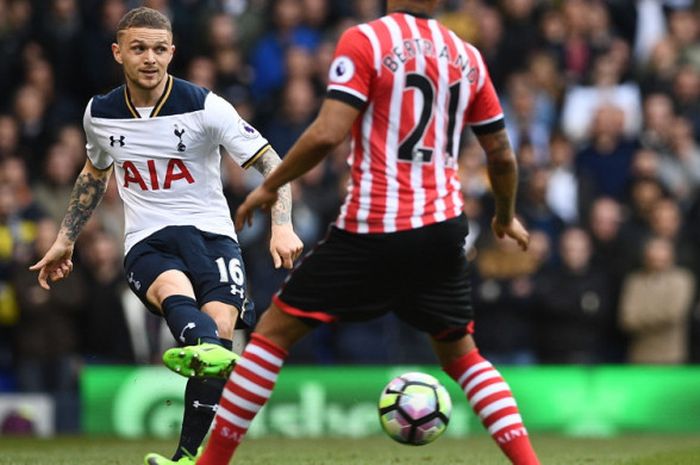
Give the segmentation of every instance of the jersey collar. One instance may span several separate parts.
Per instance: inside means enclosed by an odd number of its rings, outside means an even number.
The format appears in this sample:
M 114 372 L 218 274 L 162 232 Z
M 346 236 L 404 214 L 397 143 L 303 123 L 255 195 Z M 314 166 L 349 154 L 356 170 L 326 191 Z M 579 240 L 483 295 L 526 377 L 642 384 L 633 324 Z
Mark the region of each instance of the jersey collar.
M 410 10 L 399 9 L 397 10 L 392 11 L 392 13 L 397 13 L 408 14 L 418 18 L 427 19 L 432 19 L 432 16 L 431 16 L 427 14 L 410 11 Z
M 163 92 L 155 104 L 149 116 L 150 118 L 158 116 L 161 110 L 171 93 L 174 81 L 172 76 L 168 75 L 166 85 Z M 124 96 L 127 108 L 133 118 L 141 118 L 141 117 L 131 99 L 128 85 L 124 84 Z

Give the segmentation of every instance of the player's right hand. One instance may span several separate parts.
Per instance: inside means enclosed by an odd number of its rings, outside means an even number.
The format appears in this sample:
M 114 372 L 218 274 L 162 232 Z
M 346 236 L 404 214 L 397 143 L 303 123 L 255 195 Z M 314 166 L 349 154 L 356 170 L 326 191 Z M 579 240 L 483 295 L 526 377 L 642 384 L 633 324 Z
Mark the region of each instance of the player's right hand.
M 39 271 L 38 280 L 41 287 L 45 289 L 50 289 L 49 281 L 54 282 L 61 280 L 68 276 L 73 269 L 72 257 L 73 251 L 73 244 L 67 244 L 58 238 L 46 253 L 43 258 L 33 265 L 28 268 L 33 271 Z
M 509 224 L 505 225 L 497 222 L 496 217 L 494 217 L 492 221 L 492 229 L 495 235 L 499 238 L 510 237 L 516 241 L 523 251 L 527 250 L 529 243 L 529 233 L 517 218 L 513 218 Z
M 246 225 L 252 225 L 253 216 L 256 209 L 261 208 L 269 210 L 273 204 L 277 201 L 278 195 L 276 190 L 273 191 L 265 188 L 264 184 L 261 184 L 250 193 L 248 195 L 242 204 L 238 207 L 235 218 L 235 226 L 237 230 L 241 230 Z

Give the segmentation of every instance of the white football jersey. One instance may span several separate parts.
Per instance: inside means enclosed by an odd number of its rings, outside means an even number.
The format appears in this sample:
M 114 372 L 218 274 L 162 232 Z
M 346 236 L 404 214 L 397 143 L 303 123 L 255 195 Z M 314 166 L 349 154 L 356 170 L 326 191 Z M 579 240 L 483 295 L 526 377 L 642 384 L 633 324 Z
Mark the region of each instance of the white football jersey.
M 96 168 L 106 169 L 113 163 L 119 193 L 125 205 L 125 251 L 154 232 L 171 225 L 192 225 L 201 230 L 236 238 L 235 230 L 222 189 L 219 146 L 223 146 L 237 164 L 246 169 L 270 147 L 268 141 L 238 115 L 234 107 L 216 94 L 186 81 L 169 76 L 165 91 L 148 115 L 143 108 L 136 108 L 131 101 L 127 87 L 123 85 L 102 96 L 96 96 L 88 103 L 84 117 L 87 155 Z

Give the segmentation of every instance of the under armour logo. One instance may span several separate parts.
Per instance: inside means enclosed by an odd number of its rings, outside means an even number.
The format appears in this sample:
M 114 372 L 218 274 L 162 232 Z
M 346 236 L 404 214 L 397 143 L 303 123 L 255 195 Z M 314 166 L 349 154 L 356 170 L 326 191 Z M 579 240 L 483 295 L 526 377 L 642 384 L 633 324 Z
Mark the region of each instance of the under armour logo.
M 197 400 L 195 400 L 192 405 L 196 409 L 203 408 L 208 409 L 214 412 L 218 411 L 218 404 L 206 404 L 202 403 Z
M 125 145 L 125 136 L 122 135 L 117 138 L 116 139 L 114 135 L 109 137 L 110 141 L 110 146 L 113 147 L 115 143 L 119 143 L 119 146 L 122 147 Z
M 182 141 L 182 137 L 185 132 L 185 129 L 179 129 L 177 125 L 174 125 L 175 129 L 174 130 L 174 135 L 179 138 L 179 142 L 177 146 L 177 150 L 180 152 L 184 152 L 186 150 L 186 146 Z

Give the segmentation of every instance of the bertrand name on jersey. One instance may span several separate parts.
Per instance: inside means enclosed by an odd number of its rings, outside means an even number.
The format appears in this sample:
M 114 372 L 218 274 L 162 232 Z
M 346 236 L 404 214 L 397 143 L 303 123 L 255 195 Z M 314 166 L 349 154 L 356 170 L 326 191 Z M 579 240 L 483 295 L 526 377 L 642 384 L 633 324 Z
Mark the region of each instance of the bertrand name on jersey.
M 432 40 L 421 38 L 415 38 L 413 39 L 407 39 L 402 42 L 402 47 L 396 46 L 392 49 L 390 54 L 385 55 L 382 60 L 383 65 L 392 72 L 396 72 L 400 66 L 415 58 L 420 55 L 430 57 L 449 60 L 450 65 L 460 68 L 467 76 L 471 84 L 478 78 L 478 68 L 471 65 L 468 58 L 463 55 L 458 53 L 456 57 L 452 57 L 448 46 L 444 45 L 438 55 Z

